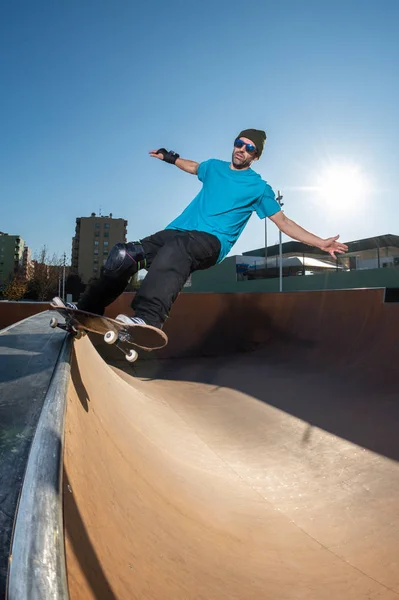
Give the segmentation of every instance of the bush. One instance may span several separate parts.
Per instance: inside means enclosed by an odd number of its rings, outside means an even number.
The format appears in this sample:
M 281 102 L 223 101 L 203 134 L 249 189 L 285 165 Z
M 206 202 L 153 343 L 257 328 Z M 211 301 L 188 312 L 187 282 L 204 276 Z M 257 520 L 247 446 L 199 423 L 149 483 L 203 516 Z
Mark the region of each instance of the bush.
M 5 289 L 3 293 L 4 297 L 10 300 L 17 301 L 24 297 L 27 289 L 27 282 L 17 277 L 14 277 L 9 283 Z

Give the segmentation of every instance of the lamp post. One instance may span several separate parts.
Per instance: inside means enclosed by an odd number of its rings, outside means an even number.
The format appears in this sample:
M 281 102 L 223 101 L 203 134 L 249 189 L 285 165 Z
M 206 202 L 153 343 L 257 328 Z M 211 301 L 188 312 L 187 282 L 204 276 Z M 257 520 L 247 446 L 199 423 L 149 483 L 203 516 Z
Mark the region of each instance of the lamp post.
M 380 239 L 376 238 L 377 250 L 377 262 L 378 270 L 381 267 L 380 262 L 380 249 L 379 240 Z
M 279 291 L 282 292 L 282 286 L 283 288 L 282 281 L 282 233 L 280 229 L 279 232 L 279 262 L 280 260 L 279 269 Z M 282 202 L 283 197 L 280 193 L 280 190 L 278 190 L 278 195 L 276 199 L 280 206 L 281 207 L 285 204 L 283 203 Z
M 265 271 L 266 273 L 267 265 L 268 251 L 267 232 L 267 223 L 268 219 L 266 216 L 265 221 Z
M 65 296 L 65 266 L 66 256 L 64 251 L 63 260 L 63 286 L 62 299 L 65 304 L 66 299 Z

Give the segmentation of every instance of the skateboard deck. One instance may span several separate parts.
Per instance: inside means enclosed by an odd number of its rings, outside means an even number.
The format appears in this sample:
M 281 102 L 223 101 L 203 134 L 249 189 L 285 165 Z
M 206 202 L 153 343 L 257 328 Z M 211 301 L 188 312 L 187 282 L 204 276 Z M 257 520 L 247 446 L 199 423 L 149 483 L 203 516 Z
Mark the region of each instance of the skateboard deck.
M 168 339 L 166 335 L 161 329 L 148 325 L 127 325 L 111 318 L 80 310 L 67 307 L 60 298 L 56 297 L 50 305 L 52 310 L 54 310 L 64 317 L 66 323 L 60 324 L 56 318 L 51 319 L 50 324 L 51 327 L 59 327 L 80 338 L 79 333 L 93 332 L 104 336 L 104 341 L 109 344 L 114 344 L 124 353 L 127 360 L 132 361 L 137 359 L 138 355 L 135 350 L 125 351 L 123 344 L 127 344 L 148 351 L 152 351 L 162 348 L 167 345 Z

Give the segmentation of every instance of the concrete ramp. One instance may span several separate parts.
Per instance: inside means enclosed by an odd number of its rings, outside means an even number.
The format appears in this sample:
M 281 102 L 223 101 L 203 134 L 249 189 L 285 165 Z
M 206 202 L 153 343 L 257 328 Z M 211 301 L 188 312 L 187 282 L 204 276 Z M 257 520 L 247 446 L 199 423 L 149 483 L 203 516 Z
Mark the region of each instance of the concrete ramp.
M 265 334 L 251 328 L 253 351 L 229 356 L 176 358 L 144 362 L 133 367 L 121 361 L 107 364 L 87 337 L 75 342 L 68 396 L 64 461 L 64 512 L 69 593 L 71 599 L 238 600 L 332 600 L 393 600 L 399 597 L 398 549 L 399 545 L 399 407 L 397 394 L 398 322 L 397 307 L 383 305 L 381 290 L 355 294 L 325 294 L 313 303 L 319 310 L 306 310 L 303 295 L 263 295 L 270 340 L 265 346 Z M 206 343 L 211 346 L 211 327 L 207 328 Z M 253 296 L 260 313 L 263 299 Z M 191 339 L 194 335 L 194 324 L 189 324 Z M 185 338 L 178 348 L 189 347 Z M 198 333 L 195 343 L 198 350 L 201 345 Z M 262 345 L 253 344 L 262 336 Z

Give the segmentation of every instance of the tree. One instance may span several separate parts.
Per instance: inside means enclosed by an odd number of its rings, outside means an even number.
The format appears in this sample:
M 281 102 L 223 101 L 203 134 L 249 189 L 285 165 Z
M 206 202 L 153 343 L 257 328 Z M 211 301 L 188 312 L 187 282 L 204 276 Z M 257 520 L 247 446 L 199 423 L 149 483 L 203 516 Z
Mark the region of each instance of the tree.
M 82 293 L 86 287 L 81 278 L 79 274 L 72 272 L 70 272 L 66 280 L 66 293 L 71 294 L 74 301 L 78 301 Z
M 63 259 L 54 254 L 50 259 L 47 248 L 48 247 L 44 246 L 34 260 L 34 271 L 33 276 L 28 283 L 28 291 L 26 297 L 43 301 L 49 300 L 53 297 L 58 294 L 59 281 L 62 274 Z
M 15 276 L 8 284 L 5 289 L 3 293 L 8 300 L 12 300 L 17 301 L 24 297 L 27 289 L 27 283 L 18 276 Z
M 138 278 L 138 273 L 136 273 L 130 280 L 125 290 L 125 291 L 130 292 L 135 292 L 140 288 L 142 281 L 143 280 Z

